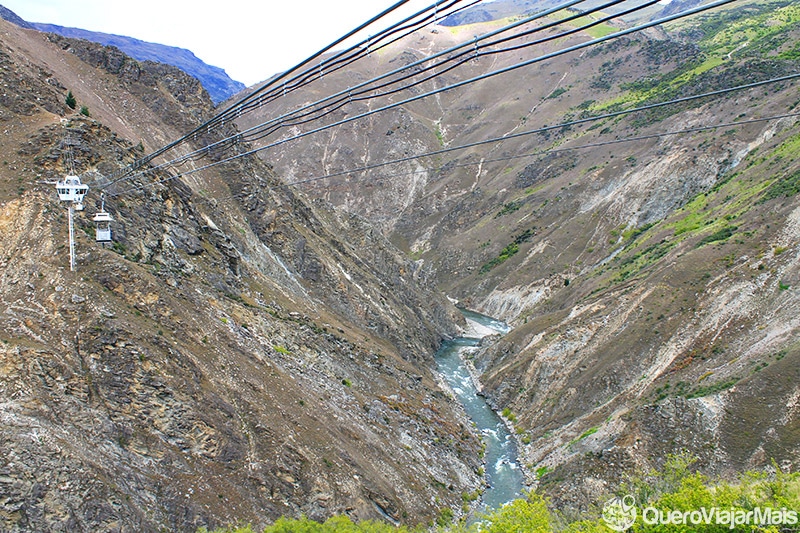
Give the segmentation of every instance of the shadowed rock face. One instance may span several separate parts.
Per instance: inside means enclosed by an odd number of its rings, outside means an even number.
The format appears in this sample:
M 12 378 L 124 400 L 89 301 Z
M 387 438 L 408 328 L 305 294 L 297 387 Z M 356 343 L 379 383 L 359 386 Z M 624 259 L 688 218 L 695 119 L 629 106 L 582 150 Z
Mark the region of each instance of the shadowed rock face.
M 468 306 L 511 322 L 514 331 L 482 350 L 475 360 L 491 402 L 514 413 L 523 457 L 531 479 L 566 507 L 586 508 L 614 490 L 626 472 L 660 465 L 667 454 L 684 449 L 700 457 L 699 467 L 710 473 L 730 474 L 744 469 L 797 468 L 800 458 L 797 422 L 798 293 L 793 289 L 798 279 L 798 117 L 750 121 L 797 112 L 796 82 L 731 93 L 722 98 L 691 101 L 616 118 L 554 127 L 616 111 L 797 73 L 798 16 L 792 2 L 758 3 L 693 19 L 669 30 L 632 36 L 440 94 L 319 135 L 306 137 L 301 147 L 287 143 L 267 155 L 279 173 L 291 179 L 332 176 L 303 185 L 306 192 L 369 218 L 410 256 L 431 266 L 441 289 Z M 499 27 L 498 21 L 415 34 L 393 49 L 374 54 L 355 70 L 326 76 L 325 90 L 341 89 Z M 480 57 L 432 81 L 415 86 L 405 97 L 506 67 L 553 51 L 545 45 L 501 55 Z M 408 158 L 502 136 L 504 142 L 426 157 Z M 315 100 L 317 92 L 290 94 L 287 110 Z M 355 102 L 341 109 L 334 120 L 366 111 L 367 102 Z M 559 48 L 590 40 L 588 33 L 565 37 Z M 403 162 L 364 171 L 363 167 L 396 159 Z M 375 110 L 389 99 L 368 102 Z M 545 128 L 540 134 L 513 135 Z M 536 481 L 535 471 L 550 473 Z
M 282 186 L 270 168 L 257 160 L 240 160 L 184 181 L 157 170 L 107 188 L 105 208 L 112 214 L 114 243 L 106 248 L 94 243 L 92 217 L 99 206 L 99 192 L 110 173 L 208 116 L 212 108 L 198 83 L 172 67 L 134 61 L 112 48 L 22 30 L 2 22 L 5 98 L 0 103 L 5 136 L 0 155 L 5 167 L 0 182 L 0 323 L 0 383 L 2 434 L 0 530 L 50 530 L 61 524 L 71 530 L 193 530 L 244 520 L 261 526 L 283 514 L 323 519 L 337 513 L 418 523 L 437 516 L 440 506 L 459 507 L 462 493 L 479 487 L 479 443 L 455 400 L 437 383 L 432 355 L 442 338 L 458 333 L 456 309 L 432 289 L 430 272 L 404 257 L 363 218 L 343 214 Z M 91 187 L 84 212 L 76 216 L 77 272 L 68 271 L 66 207 L 59 204 L 50 183 L 74 169 Z M 63 104 L 67 89 L 90 108 L 91 118 L 74 114 Z M 212 132 L 204 143 L 225 132 Z

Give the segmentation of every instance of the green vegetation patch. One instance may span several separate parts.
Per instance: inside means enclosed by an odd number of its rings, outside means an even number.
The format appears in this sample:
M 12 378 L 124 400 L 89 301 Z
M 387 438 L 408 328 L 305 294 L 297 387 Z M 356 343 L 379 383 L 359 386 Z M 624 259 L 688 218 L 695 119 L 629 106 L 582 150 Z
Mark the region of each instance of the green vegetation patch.
M 596 433 L 599 429 L 599 427 L 592 427 L 585 431 L 579 436 L 571 441 L 567 446 L 571 446 L 575 444 Z
M 800 190 L 800 170 L 791 175 L 783 178 L 777 179 L 774 183 L 767 188 L 759 203 L 763 203 L 776 198 L 789 198 L 796 195 Z
M 601 38 L 616 32 L 619 29 L 604 22 L 601 22 L 583 30 L 594 39 Z M 594 23 L 597 19 L 591 15 L 586 15 L 569 22 L 568 24 L 573 27 L 582 27 Z
M 567 88 L 559 87 L 550 93 L 547 97 L 547 99 L 553 99 L 557 98 L 568 91 L 568 89 Z
M 500 252 L 498 256 L 490 260 L 481 266 L 479 273 L 481 274 L 485 274 L 495 267 L 501 264 L 514 255 L 519 252 L 519 245 L 513 242 L 508 245 Z
M 699 25 L 699 30 L 706 34 L 706 38 L 701 41 L 701 45 L 705 51 L 720 56 L 740 56 L 763 57 L 778 50 L 789 40 L 788 32 L 800 26 L 800 7 L 795 3 L 784 0 L 777 2 L 766 2 L 744 6 L 739 10 L 729 10 L 708 18 Z
M 500 211 L 494 216 L 495 219 L 515 212 L 521 208 L 524 204 L 524 202 L 520 200 L 516 200 L 504 204 Z
M 739 377 L 734 377 L 727 380 L 721 381 L 705 386 L 698 387 L 686 394 L 686 398 L 697 398 L 711 395 L 719 393 L 731 388 L 739 381 Z
M 531 239 L 535 233 L 535 228 L 529 228 L 515 236 L 513 241 L 509 244 L 500 252 L 498 256 L 485 263 L 480 269 L 479 273 L 482 275 L 487 273 L 492 269 L 501 264 L 517 253 L 521 244 Z
M 652 507 L 664 514 L 676 510 L 687 512 L 699 509 L 717 509 L 752 516 L 755 509 L 800 510 L 800 473 L 785 474 L 775 465 L 775 473 L 745 472 L 732 482 L 716 480 L 692 471 L 696 458 L 687 453 L 668 456 L 662 470 L 630 472 L 620 487 L 617 496 L 630 495 L 634 497 L 638 517 L 644 507 Z M 520 533 L 549 533 L 556 531 L 563 533 L 607 533 L 611 531 L 601 516 L 602 506 L 612 495 L 605 495 L 598 499 L 598 506 L 582 512 L 555 509 L 547 499 L 538 493 L 532 491 L 500 508 L 478 516 L 478 521 L 451 523 L 454 513 L 441 510 L 435 523 L 399 527 L 378 521 L 367 521 L 356 523 L 346 516 L 335 516 L 322 523 L 305 518 L 296 519 L 280 518 L 273 524 L 263 529 L 263 533 Z M 651 524 L 638 519 L 632 531 L 640 532 L 733 531 L 796 531 L 790 524 L 776 524 L 762 528 L 733 528 L 725 524 Z M 216 529 L 214 533 L 254 533 L 258 531 L 249 526 Z M 546 466 L 535 470 L 541 477 L 548 473 Z M 198 533 L 208 533 L 204 527 Z
M 642 270 L 646 267 L 653 264 L 666 255 L 677 243 L 674 241 L 661 240 L 661 241 L 642 248 L 636 252 L 623 258 L 615 258 L 620 271 L 615 281 L 623 281 Z
M 727 226 L 705 237 L 698 242 L 696 246 L 698 248 L 706 244 L 722 241 L 726 240 L 733 236 L 735 232 L 738 228 L 735 226 Z
M 675 62 L 674 68 L 621 84 L 622 93 L 607 101 L 593 103 L 585 110 L 585 116 L 597 115 L 617 110 L 706 92 L 725 86 L 737 85 L 787 74 L 796 70 L 790 62 L 800 58 L 800 46 L 792 36 L 800 27 L 800 6 L 790 0 L 752 3 L 732 9 L 714 12 L 669 25 L 670 29 L 679 33 L 683 39 L 665 41 L 661 43 L 643 45 L 641 53 L 652 64 L 662 67 L 670 62 Z M 640 127 L 660 121 L 683 110 L 703 105 L 705 98 L 655 109 L 637 114 L 631 121 L 631 126 Z M 604 79 L 604 83 L 610 88 L 611 79 Z M 678 44 L 682 40 L 688 44 Z

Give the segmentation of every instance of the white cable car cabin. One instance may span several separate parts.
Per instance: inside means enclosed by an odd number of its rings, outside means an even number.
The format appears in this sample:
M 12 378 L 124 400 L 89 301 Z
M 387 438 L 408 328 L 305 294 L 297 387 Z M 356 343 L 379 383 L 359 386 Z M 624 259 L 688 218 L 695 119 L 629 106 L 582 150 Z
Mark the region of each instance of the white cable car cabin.
M 75 209 L 79 211 L 83 211 L 83 201 L 84 197 L 88 191 L 89 187 L 88 185 L 82 184 L 80 178 L 76 176 L 66 176 L 64 180 L 57 182 L 56 186 L 57 192 L 61 201 L 72 201 Z
M 109 213 L 102 209 L 95 216 L 93 219 L 97 224 L 96 231 L 96 242 L 103 243 L 112 241 L 111 228 L 111 223 L 113 219 Z M 101 223 L 105 223 L 105 225 L 101 227 Z

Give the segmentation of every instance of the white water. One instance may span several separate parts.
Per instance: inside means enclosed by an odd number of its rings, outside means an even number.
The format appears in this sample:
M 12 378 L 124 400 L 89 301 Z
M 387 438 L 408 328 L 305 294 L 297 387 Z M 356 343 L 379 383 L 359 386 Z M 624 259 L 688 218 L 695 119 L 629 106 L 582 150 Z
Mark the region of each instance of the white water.
M 517 463 L 517 452 L 514 440 L 500 417 L 491 409 L 482 396 L 479 396 L 469 372 L 461 359 L 461 350 L 476 346 L 480 338 L 461 337 L 444 343 L 435 356 L 439 369 L 463 405 L 467 414 L 476 425 L 481 434 L 486 445 L 485 461 L 486 479 L 489 486 L 483 495 L 482 502 L 485 510 L 495 509 L 521 496 L 523 487 L 523 475 Z M 510 329 L 504 322 L 466 310 L 462 311 L 467 319 L 478 323 L 496 333 L 504 334 Z

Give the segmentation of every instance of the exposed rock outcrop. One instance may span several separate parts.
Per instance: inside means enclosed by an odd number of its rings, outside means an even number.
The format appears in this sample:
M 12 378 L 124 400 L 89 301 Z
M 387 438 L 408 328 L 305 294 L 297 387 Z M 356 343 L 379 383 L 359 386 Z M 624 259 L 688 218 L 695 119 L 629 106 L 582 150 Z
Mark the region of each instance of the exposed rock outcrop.
M 143 149 L 208 116 L 212 108 L 199 84 L 171 67 L 136 62 L 112 49 L 23 30 L 0 22 L 7 61 L 16 71 L 1 102 L 6 132 L 0 155 L 5 162 L 0 183 L 0 381 L 2 432 L 0 530 L 53 530 L 187 531 L 245 520 L 259 526 L 285 514 L 323 519 L 337 513 L 418 523 L 438 515 L 440 506 L 460 506 L 461 493 L 479 486 L 478 441 L 458 404 L 439 389 L 431 353 L 444 336 L 457 333 L 457 310 L 433 290 L 425 274 L 361 218 L 343 216 L 284 187 L 268 167 L 257 160 L 232 163 L 182 181 L 159 169 L 111 184 L 105 176 L 145 154 Z M 77 215 L 77 272 L 68 271 L 66 209 L 58 202 L 51 183 L 68 172 L 78 172 L 91 187 L 86 211 Z M 103 186 L 113 222 L 114 243 L 105 249 L 94 242 L 92 220 Z M 65 87 L 74 87 L 78 102 L 91 102 L 91 118 L 72 113 L 64 104 Z

